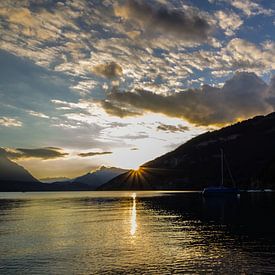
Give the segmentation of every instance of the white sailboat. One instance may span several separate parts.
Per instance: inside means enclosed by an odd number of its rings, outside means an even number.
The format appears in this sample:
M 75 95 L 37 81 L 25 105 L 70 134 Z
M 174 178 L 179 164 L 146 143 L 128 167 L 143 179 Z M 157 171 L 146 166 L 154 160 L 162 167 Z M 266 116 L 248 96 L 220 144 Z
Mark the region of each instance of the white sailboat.
M 240 191 L 238 188 L 234 187 L 228 187 L 224 186 L 224 153 L 222 148 L 221 151 L 221 183 L 219 186 L 215 186 L 204 188 L 203 193 L 202 191 L 203 196 L 215 196 L 232 195 L 237 195 L 241 192 Z M 233 178 L 231 174 L 230 170 L 229 170 L 231 178 L 233 184 Z M 229 167 L 227 168 L 229 169 Z

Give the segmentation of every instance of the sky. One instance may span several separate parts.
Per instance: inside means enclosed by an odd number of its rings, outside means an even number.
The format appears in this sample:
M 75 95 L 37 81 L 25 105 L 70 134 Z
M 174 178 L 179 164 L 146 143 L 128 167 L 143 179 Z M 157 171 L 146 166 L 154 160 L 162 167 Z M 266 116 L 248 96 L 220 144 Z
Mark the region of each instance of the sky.
M 102 165 L 134 169 L 143 163 L 174 149 L 194 136 L 258 115 L 266 114 L 275 110 L 275 13 L 275 0 L 124 0 L 119 1 L 109 0 L 6 0 L 0 2 L 0 148 L 0 153 L 22 165 L 38 178 L 55 177 L 74 177 L 93 170 Z

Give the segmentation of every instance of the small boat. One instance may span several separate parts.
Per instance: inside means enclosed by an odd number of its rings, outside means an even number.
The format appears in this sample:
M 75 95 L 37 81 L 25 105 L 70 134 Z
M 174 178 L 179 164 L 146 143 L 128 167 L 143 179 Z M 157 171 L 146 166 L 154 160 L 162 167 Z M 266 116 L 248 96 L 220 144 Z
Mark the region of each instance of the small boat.
M 204 197 L 209 197 L 213 196 L 217 197 L 229 195 L 236 195 L 236 196 L 240 194 L 240 190 L 238 188 L 234 187 L 228 187 L 224 186 L 224 156 L 223 149 L 221 149 L 221 182 L 220 186 L 215 186 L 204 188 L 202 193 Z M 232 175 L 230 169 L 229 172 L 232 182 L 234 183 Z
M 250 189 L 245 192 L 250 193 L 259 193 L 264 191 L 257 189 L 256 189 Z
M 203 196 L 215 196 L 232 195 L 237 195 L 241 192 L 240 191 L 239 189 L 234 187 L 229 187 L 219 186 L 217 187 L 210 187 L 204 188 L 203 192 Z

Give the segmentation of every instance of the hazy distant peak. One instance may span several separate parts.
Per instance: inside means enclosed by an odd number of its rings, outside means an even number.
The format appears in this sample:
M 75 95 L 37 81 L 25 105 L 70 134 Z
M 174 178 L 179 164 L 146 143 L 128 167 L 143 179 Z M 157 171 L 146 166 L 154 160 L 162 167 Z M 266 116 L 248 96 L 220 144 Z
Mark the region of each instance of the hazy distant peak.
M 52 177 L 49 177 L 45 178 L 41 178 L 40 181 L 44 183 L 50 183 L 57 182 L 70 181 L 70 179 L 66 177 L 56 177 L 50 178 Z
M 116 167 L 101 165 L 103 166 L 101 166 L 95 170 L 89 173 L 91 173 L 99 171 L 102 171 L 111 170 L 109 171 L 114 170 L 124 170 L 124 169 Z
M 78 177 L 73 180 L 72 181 L 76 183 L 83 183 L 88 185 L 94 188 L 96 188 L 110 180 L 115 177 L 128 171 L 128 170 L 123 169 L 115 167 L 111 167 L 101 166 L 96 170 L 88 173 L 82 176 Z

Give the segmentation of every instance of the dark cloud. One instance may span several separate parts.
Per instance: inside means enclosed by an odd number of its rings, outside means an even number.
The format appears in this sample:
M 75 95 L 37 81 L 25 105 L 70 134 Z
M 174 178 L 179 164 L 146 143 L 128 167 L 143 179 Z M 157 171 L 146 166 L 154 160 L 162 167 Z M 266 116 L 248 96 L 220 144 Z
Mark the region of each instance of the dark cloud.
M 114 152 L 110 152 L 106 151 L 107 152 L 91 152 L 83 153 L 79 153 L 78 156 L 83 157 L 90 157 L 100 155 L 106 155 L 111 154 Z
M 109 101 L 107 100 L 103 100 L 105 101 L 101 101 L 101 103 L 100 103 L 104 110 L 110 115 L 111 115 L 123 118 L 123 117 L 132 116 L 136 116 L 141 115 L 141 113 L 136 111 L 133 111 L 128 108 L 124 108 L 120 105 L 121 106 L 117 106 L 113 104 Z M 115 93 L 117 93 L 116 91 Z
M 68 153 L 62 152 L 64 151 L 60 148 L 52 147 L 47 147 L 43 148 L 30 149 L 22 148 L 18 148 L 14 149 L 6 148 L 0 148 L 0 155 L 13 159 L 22 159 L 37 158 L 46 160 L 53 159 L 62 158 L 68 155 Z
M 160 124 L 157 128 L 159 130 L 169 132 L 184 132 L 189 130 L 189 127 L 181 125 L 176 125 L 178 126 L 173 125 L 169 125 L 161 123 Z
M 187 11 L 171 10 L 163 5 L 151 5 L 146 1 L 131 0 L 127 0 L 124 5 L 118 6 L 115 7 L 115 14 L 125 19 L 133 20 L 141 25 L 145 30 L 149 30 L 150 33 L 155 32 L 161 32 L 167 34 L 171 34 L 177 37 L 182 39 L 195 41 L 199 41 L 203 40 L 207 38 L 211 30 L 210 23 L 197 12 L 191 9 Z
M 110 62 L 110 63 L 101 64 L 97 65 L 92 68 L 93 73 L 94 73 L 97 75 L 111 79 L 117 78 L 123 75 L 123 71 L 122 67 L 118 64 L 114 62 Z
M 131 113 L 146 112 L 162 113 L 168 116 L 181 118 L 197 125 L 224 125 L 256 115 L 270 112 L 274 109 L 268 101 L 275 93 L 266 83 L 253 73 L 241 72 L 243 73 L 236 73 L 234 77 L 226 82 L 223 87 L 219 88 L 212 87 L 205 85 L 200 89 L 191 89 L 169 95 L 163 95 L 144 90 L 138 90 L 134 92 L 115 92 L 108 94 L 107 98 L 102 104 L 103 109 L 107 104 L 109 108 L 105 108 L 106 112 L 119 116 L 122 114 L 126 116 L 131 116 Z M 119 112 L 122 105 L 123 107 L 123 113 Z M 111 106 L 114 106 L 114 110 L 112 110 Z
M 122 136 L 121 136 L 118 138 L 125 139 L 136 140 L 140 139 L 144 139 L 149 137 L 149 135 L 144 132 L 138 132 L 140 133 L 133 134 L 129 134 Z
M 129 123 L 114 122 L 110 122 L 108 125 L 110 126 L 108 127 L 115 128 L 119 128 L 126 127 L 130 125 Z

